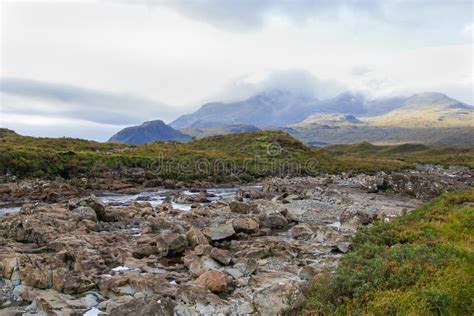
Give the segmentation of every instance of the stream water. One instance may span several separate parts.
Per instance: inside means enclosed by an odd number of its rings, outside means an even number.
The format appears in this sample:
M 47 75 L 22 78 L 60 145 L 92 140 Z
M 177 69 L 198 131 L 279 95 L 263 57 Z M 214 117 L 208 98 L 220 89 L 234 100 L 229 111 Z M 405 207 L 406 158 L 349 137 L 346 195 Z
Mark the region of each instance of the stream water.
M 129 205 L 134 202 L 149 202 L 154 207 L 161 205 L 167 197 L 171 197 L 172 204 L 173 208 L 188 212 L 191 208 L 191 203 L 179 203 L 173 201 L 174 196 L 179 194 L 184 195 L 196 195 L 200 193 L 187 190 L 181 191 L 157 190 L 159 191 L 148 191 L 135 194 L 106 194 L 97 197 L 105 204 L 111 206 L 124 206 Z M 208 199 L 213 203 L 220 201 L 225 201 L 229 202 L 235 199 L 239 187 L 234 187 L 232 188 L 211 188 L 206 190 L 210 196 Z M 22 207 L 18 205 L 5 205 L 0 207 L 0 215 L 8 213 L 18 213 Z M 255 190 L 260 190 L 261 186 L 255 186 L 247 187 Z

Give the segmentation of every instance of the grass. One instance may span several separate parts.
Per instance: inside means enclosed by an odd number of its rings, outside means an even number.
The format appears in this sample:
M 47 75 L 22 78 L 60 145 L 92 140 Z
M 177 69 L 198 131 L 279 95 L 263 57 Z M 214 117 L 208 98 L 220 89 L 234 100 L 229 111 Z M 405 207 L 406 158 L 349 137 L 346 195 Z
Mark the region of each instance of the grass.
M 308 293 L 305 305 L 305 314 L 322 315 L 330 314 L 345 315 L 474 315 L 474 190 L 446 193 L 423 207 L 388 223 L 380 222 L 369 228 L 358 232 L 353 241 L 353 250 L 343 257 L 334 275 L 322 274 L 315 279 Z
M 413 167 L 413 162 L 418 160 L 426 162 L 459 163 L 474 166 L 473 149 L 448 149 L 425 148 L 421 154 L 417 146 L 407 148 L 395 154 L 379 146 L 363 143 L 357 147 L 337 146 L 320 149 L 309 147 L 282 131 L 261 131 L 208 137 L 186 143 L 170 142 L 155 142 L 142 145 L 133 145 L 114 143 L 105 143 L 69 138 L 39 138 L 23 136 L 6 129 L 0 129 L 0 174 L 25 178 L 39 177 L 46 178 L 60 177 L 65 179 L 118 177 L 119 178 L 132 178 L 139 183 L 149 179 L 172 179 L 189 182 L 196 180 L 210 180 L 215 182 L 236 181 L 246 182 L 269 176 L 317 175 L 321 173 L 334 173 L 343 171 L 373 173 L 380 170 L 390 171 Z
M 462 165 L 470 168 L 474 168 L 474 147 L 431 147 L 419 144 L 383 145 L 374 145 L 363 141 L 362 143 L 350 145 L 334 145 L 326 147 L 321 150 L 335 157 L 350 159 L 353 158 L 364 158 L 369 157 L 375 159 L 392 159 L 409 163 L 439 164 L 447 166 L 452 165 Z

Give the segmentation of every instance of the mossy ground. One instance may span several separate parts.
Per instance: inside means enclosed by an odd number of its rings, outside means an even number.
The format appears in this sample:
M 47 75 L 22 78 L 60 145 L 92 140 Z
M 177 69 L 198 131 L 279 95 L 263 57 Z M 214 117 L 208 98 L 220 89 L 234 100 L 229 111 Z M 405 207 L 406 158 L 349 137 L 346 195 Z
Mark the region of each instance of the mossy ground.
M 413 167 L 413 161 L 450 164 L 461 163 L 474 167 L 474 153 L 472 149 L 456 149 L 428 148 L 421 151 L 416 146 L 412 148 L 397 147 L 391 151 L 382 146 L 369 146 L 373 150 L 359 150 L 368 146 L 361 143 L 356 149 L 350 146 L 331 147 L 320 149 L 306 146 L 286 133 L 279 131 L 262 131 L 210 137 L 185 143 L 171 142 L 156 142 L 143 145 L 132 145 L 113 143 L 105 143 L 69 138 L 39 138 L 22 136 L 5 129 L 0 129 L 0 174 L 14 175 L 21 178 L 34 177 L 75 179 L 81 177 L 102 177 L 106 174 L 120 175 L 135 168 L 145 170 L 147 178 L 168 178 L 186 181 L 200 180 L 225 181 L 251 181 L 268 176 L 317 175 L 321 173 L 332 173 L 344 171 L 372 173 L 381 170 L 387 171 Z
M 314 280 L 307 297 L 304 313 L 316 315 L 336 314 L 341 315 L 474 315 L 474 189 L 462 192 L 452 192 L 435 199 L 425 206 L 388 223 L 380 222 L 369 228 L 358 232 L 353 241 L 353 250 L 343 257 L 334 275 L 322 274 Z

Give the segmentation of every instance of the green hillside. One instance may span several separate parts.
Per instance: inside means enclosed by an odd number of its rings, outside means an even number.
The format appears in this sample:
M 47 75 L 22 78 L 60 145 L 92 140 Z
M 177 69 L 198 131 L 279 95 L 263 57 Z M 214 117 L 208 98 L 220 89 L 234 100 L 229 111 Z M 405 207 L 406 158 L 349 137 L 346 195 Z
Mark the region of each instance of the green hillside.
M 3 128 L 0 132 L 0 174 L 20 177 L 42 177 L 53 178 L 58 176 L 67 179 L 86 177 L 102 178 L 111 176 L 125 178 L 150 179 L 159 177 L 187 181 L 199 180 L 226 181 L 250 181 L 267 176 L 312 175 L 344 171 L 361 172 L 374 172 L 380 170 L 393 170 L 413 167 L 412 163 L 418 161 L 451 164 L 463 164 L 473 167 L 473 149 L 451 148 L 427 148 L 420 151 L 418 145 L 405 145 L 405 149 L 398 153 L 393 153 L 395 147 L 377 146 L 367 144 L 353 145 L 357 147 L 336 146 L 320 149 L 306 146 L 286 133 L 279 131 L 261 131 L 210 137 L 185 143 L 171 142 L 155 142 L 142 145 L 132 145 L 113 143 L 104 143 L 68 138 L 39 138 L 22 136 Z M 370 151 L 360 151 L 366 146 Z M 137 173 L 146 173 L 139 177 Z
M 316 278 L 308 294 L 305 310 L 308 314 L 321 315 L 472 315 L 474 310 L 474 205 L 474 190 L 445 194 L 423 207 L 388 223 L 379 222 L 370 228 L 359 232 L 353 240 L 353 250 L 343 257 L 334 276 L 323 274 Z

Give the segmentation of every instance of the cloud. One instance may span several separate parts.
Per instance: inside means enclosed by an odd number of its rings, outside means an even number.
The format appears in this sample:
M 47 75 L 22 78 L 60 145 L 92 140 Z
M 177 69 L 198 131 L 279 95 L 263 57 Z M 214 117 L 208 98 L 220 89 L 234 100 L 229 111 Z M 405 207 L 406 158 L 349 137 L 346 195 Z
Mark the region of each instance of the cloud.
M 49 117 L 77 119 L 102 124 L 119 125 L 136 124 L 152 118 L 168 121 L 177 116 L 177 109 L 158 102 L 132 95 L 106 92 L 69 85 L 57 84 L 17 78 L 2 78 L 0 82 L 1 104 L 1 110 L 3 114 L 12 113 L 24 114 L 45 115 Z
M 272 90 L 281 90 L 290 92 L 301 95 L 323 99 L 334 96 L 339 93 L 345 90 L 345 86 L 337 81 L 333 80 L 324 80 L 318 78 L 308 71 L 300 69 L 291 69 L 287 70 L 280 70 L 266 71 L 240 77 L 228 83 L 218 94 L 211 97 L 210 101 L 232 101 L 241 100 L 262 92 Z
M 369 67 L 365 66 L 357 66 L 352 68 L 351 73 L 353 76 L 360 77 L 365 75 L 371 72 L 373 70 Z
M 67 137 L 89 139 L 100 141 L 106 141 L 114 134 L 125 126 L 114 125 L 97 123 L 85 120 L 73 118 L 53 117 L 48 115 L 34 114 L 24 114 L 2 113 L 0 120 L 0 126 L 6 128 L 13 130 L 22 135 L 28 135 L 46 137 Z
M 472 39 L 474 40 L 474 23 L 471 23 L 464 26 L 461 32 L 462 35 L 467 38 Z
M 380 1 L 374 0 L 303 0 L 285 1 L 263 0 L 256 1 L 222 0 L 200 0 L 196 1 L 182 0 L 169 1 L 153 0 L 143 0 L 141 1 L 124 1 L 125 3 L 134 4 L 139 3 L 148 5 L 149 7 L 160 6 L 164 6 L 174 10 L 183 16 L 210 24 L 217 27 L 233 31 L 248 31 L 261 28 L 265 24 L 265 20 L 271 15 L 285 17 L 293 23 L 303 23 L 312 17 L 332 18 L 336 16 L 343 10 L 348 9 L 360 12 L 366 12 L 370 13 L 378 11 Z

